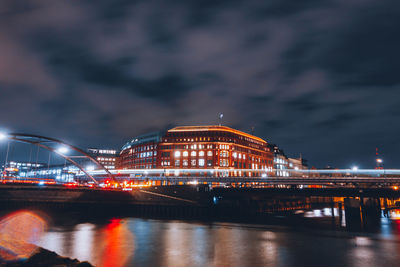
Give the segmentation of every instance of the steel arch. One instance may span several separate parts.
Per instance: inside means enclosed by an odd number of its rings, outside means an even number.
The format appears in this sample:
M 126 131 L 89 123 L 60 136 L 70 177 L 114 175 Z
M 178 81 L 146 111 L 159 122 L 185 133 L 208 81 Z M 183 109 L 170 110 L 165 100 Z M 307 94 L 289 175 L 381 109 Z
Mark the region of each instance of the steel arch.
M 105 171 L 109 179 L 115 181 L 113 174 L 94 158 L 87 153 L 81 149 L 58 139 L 38 135 L 19 133 L 11 133 L 7 134 L 7 138 L 14 141 L 36 145 L 56 154 L 62 157 L 77 167 L 98 185 L 97 180 L 91 175 L 78 163 L 70 157 L 59 152 L 55 149 L 49 146 L 42 144 L 45 143 L 55 143 L 66 147 L 79 153 L 94 163 L 99 167 Z

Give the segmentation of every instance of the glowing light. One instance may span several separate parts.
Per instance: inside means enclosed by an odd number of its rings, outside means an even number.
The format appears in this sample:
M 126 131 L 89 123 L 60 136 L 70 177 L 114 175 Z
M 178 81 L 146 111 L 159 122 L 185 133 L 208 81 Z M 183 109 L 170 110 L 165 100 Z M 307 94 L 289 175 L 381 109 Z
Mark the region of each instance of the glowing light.
M 8 136 L 4 133 L 0 133 L 0 140 L 3 140 L 7 138 Z
M 376 160 L 378 163 L 382 163 L 383 161 L 383 160 L 379 158 Z
M 352 169 L 353 171 L 357 171 L 358 170 L 358 166 L 353 166 Z
M 68 153 L 69 149 L 66 147 L 64 146 L 59 148 L 58 147 L 57 152 L 59 152 L 60 154 L 64 154 Z
M 394 186 L 393 188 L 394 190 L 398 190 L 398 186 Z
M 47 228 L 47 224 L 45 220 L 34 213 L 25 211 L 17 211 L 0 220 L 1 243 L 2 251 L 6 251 L 6 253 L 2 253 L 2 260 L 11 261 L 26 259 L 36 251 L 37 247 L 32 244 L 38 243 Z
M 174 156 L 176 157 L 180 157 L 181 153 L 180 151 L 175 151 Z

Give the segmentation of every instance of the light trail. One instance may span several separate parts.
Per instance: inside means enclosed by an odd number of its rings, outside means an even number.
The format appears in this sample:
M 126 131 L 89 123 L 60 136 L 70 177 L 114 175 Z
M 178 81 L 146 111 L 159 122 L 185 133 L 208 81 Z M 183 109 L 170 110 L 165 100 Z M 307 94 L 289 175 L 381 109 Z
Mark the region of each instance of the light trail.
M 238 172 L 246 173 L 253 172 L 262 173 L 270 176 L 277 171 L 284 171 L 290 173 L 313 174 L 333 174 L 356 175 L 400 175 L 400 169 L 337 169 L 333 170 L 321 169 L 304 170 L 282 169 L 122 169 L 120 170 L 109 170 L 113 174 L 128 174 L 151 175 L 158 174 L 179 175 L 183 173 L 202 173 L 206 174 L 225 173 Z M 100 175 L 105 174 L 105 170 L 94 170 L 88 172 L 92 175 Z

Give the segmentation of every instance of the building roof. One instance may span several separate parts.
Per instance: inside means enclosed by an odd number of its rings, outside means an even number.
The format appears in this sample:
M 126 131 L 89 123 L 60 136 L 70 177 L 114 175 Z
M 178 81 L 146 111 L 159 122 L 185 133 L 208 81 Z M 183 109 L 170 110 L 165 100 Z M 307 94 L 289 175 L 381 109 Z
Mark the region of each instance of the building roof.
M 153 132 L 138 136 L 134 138 L 123 146 L 121 151 L 131 147 L 132 145 L 136 145 L 145 143 L 150 142 L 159 142 L 164 132 L 162 131 L 156 131 L 158 132 Z
M 263 143 L 267 143 L 266 141 L 260 138 L 250 134 L 225 126 L 211 125 L 205 125 L 203 126 L 181 126 L 170 129 L 168 132 L 175 132 L 202 131 L 218 131 L 229 132 L 244 136 L 261 142 Z

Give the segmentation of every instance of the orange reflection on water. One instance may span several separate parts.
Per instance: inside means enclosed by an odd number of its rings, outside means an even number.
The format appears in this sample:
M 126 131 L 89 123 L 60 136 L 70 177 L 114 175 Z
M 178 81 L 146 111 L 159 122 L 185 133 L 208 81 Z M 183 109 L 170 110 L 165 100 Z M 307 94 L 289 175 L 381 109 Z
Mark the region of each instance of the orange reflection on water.
M 25 211 L 17 211 L 1 219 L 0 224 L 0 256 L 2 259 L 7 261 L 27 258 L 34 253 L 38 246 L 36 246 L 47 227 L 47 222 L 41 217 L 33 212 Z
M 103 246 L 100 265 L 106 267 L 111 267 L 125 266 L 127 262 L 133 254 L 134 248 L 134 240 L 132 234 L 127 227 L 127 224 L 125 220 L 113 219 L 105 228 L 103 231 L 103 238 L 102 242 Z

